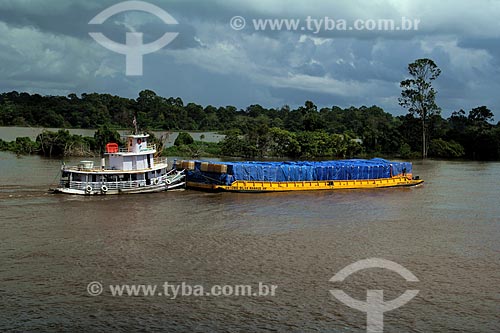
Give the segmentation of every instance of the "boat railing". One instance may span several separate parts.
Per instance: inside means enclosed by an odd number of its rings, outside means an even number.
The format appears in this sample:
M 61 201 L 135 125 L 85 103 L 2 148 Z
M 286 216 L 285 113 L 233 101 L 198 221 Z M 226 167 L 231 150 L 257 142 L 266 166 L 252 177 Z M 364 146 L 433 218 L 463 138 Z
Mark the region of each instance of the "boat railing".
M 75 181 L 70 181 L 66 179 L 61 179 L 59 186 L 62 188 L 68 188 L 78 190 L 86 190 L 88 186 L 92 187 L 92 190 L 100 190 L 104 184 L 110 190 L 126 189 L 143 187 L 156 184 L 166 182 L 167 178 L 172 182 L 178 181 L 184 177 L 183 172 L 172 170 L 167 173 L 159 177 L 150 179 L 150 185 L 147 184 L 146 180 L 117 181 L 99 181 L 95 182 Z
M 91 168 L 86 168 L 79 166 L 64 166 L 63 169 L 64 171 L 68 170 L 73 171 L 80 171 L 93 172 L 97 172 L 105 170 L 107 170 L 108 169 L 104 169 L 100 166 L 95 166 Z
M 157 157 L 153 159 L 155 165 L 162 164 L 167 164 L 167 158 L 165 157 Z
M 118 171 L 115 169 L 111 168 L 108 166 L 101 167 L 103 166 L 94 165 L 92 168 L 86 168 L 80 165 L 75 165 L 71 166 L 65 165 L 62 168 L 63 171 L 79 171 L 92 172 L 113 171 Z M 168 161 L 166 157 L 157 157 L 153 158 L 154 165 L 156 166 L 160 164 L 168 164 Z
M 87 182 L 73 181 L 69 182 L 67 181 L 61 180 L 60 187 L 64 188 L 68 188 L 78 190 L 86 190 L 88 186 L 92 187 L 92 190 L 100 190 L 104 184 L 109 190 L 113 190 L 135 188 L 142 187 L 146 186 L 146 181 L 144 180 L 129 181 L 111 182 Z
M 150 151 L 156 150 L 157 147 L 156 144 L 149 144 L 144 148 L 140 149 L 141 152 Z M 116 151 L 114 152 L 118 153 L 131 153 L 132 151 L 130 147 L 121 147 Z

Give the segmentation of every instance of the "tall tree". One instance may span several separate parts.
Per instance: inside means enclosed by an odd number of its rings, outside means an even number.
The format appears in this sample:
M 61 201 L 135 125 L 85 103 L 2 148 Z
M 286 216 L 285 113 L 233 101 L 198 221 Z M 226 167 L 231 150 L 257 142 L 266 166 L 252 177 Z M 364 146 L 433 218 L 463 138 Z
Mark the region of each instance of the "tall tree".
M 494 118 L 494 116 L 492 112 L 485 106 L 482 106 L 472 109 L 469 113 L 468 119 L 475 123 L 481 124 L 484 125 L 489 125 L 488 122 L 492 122 Z
M 435 102 L 436 92 L 432 86 L 432 82 L 441 74 L 441 70 L 436 65 L 433 60 L 426 58 L 421 58 L 408 65 L 408 70 L 412 78 L 401 81 L 400 85 L 402 89 L 401 96 L 398 103 L 412 114 L 420 118 L 422 133 L 422 158 L 426 158 L 429 145 L 428 124 L 430 118 L 434 115 L 440 114 L 440 109 Z

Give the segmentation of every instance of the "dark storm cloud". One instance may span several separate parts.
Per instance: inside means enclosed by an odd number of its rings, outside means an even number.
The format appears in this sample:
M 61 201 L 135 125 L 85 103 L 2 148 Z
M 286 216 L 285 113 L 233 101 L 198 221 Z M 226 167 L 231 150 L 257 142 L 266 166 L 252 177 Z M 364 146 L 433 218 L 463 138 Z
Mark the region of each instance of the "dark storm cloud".
M 498 75 L 500 55 L 500 1 L 442 1 L 438 3 L 427 1 L 403 1 L 389 0 L 374 2 L 357 0 L 341 2 L 315 0 L 305 1 L 266 0 L 238 1 L 153 0 L 149 1 L 168 12 L 178 21 L 179 25 L 166 25 L 154 15 L 137 12 L 116 14 L 100 26 L 89 26 L 88 21 L 104 9 L 119 2 L 115 0 L 83 0 L 67 1 L 3 0 L 0 6 L 0 73 L 2 77 L 0 88 L 4 91 L 15 89 L 48 94 L 80 93 L 93 91 L 106 92 L 135 98 L 141 89 L 151 89 L 164 96 L 179 96 L 186 102 L 193 101 L 203 104 L 224 105 L 233 104 L 240 108 L 257 103 L 270 107 L 278 107 L 283 104 L 298 105 L 310 99 L 320 106 L 378 105 L 395 114 L 405 112 L 397 106 L 397 98 L 400 93 L 399 82 L 407 76 L 407 64 L 420 57 L 431 57 L 444 72 L 435 83 L 438 92 L 438 102 L 445 116 L 458 108 L 470 109 L 479 105 L 487 105 L 498 114 L 500 104 Z M 414 31 L 302 31 L 255 31 L 251 25 L 251 19 L 278 18 L 304 19 L 308 16 L 317 19 L 329 18 L 350 20 L 359 19 L 420 19 L 419 29 Z M 161 51 L 144 56 L 144 75 L 140 77 L 124 76 L 125 57 L 105 49 L 92 40 L 88 32 L 101 32 L 116 42 L 123 43 L 127 31 L 143 32 L 145 42 L 152 42 L 168 31 L 179 32 L 178 37 Z M 247 18 L 247 27 L 239 32 L 230 28 L 229 19 L 237 14 Z
M 14 27 L 29 27 L 49 33 L 84 39 L 89 38 L 88 32 L 101 32 L 111 39 L 123 43 L 125 39 L 124 31 L 130 31 L 135 26 L 124 27 L 128 17 L 135 16 L 145 20 L 135 20 L 138 31 L 144 32 L 145 42 L 154 41 L 168 31 L 180 32 L 174 43 L 169 46 L 174 48 L 193 47 L 199 46 L 194 39 L 196 29 L 186 21 L 179 21 L 179 25 L 165 25 L 161 20 L 154 16 L 146 13 L 138 12 L 123 13 L 114 15 L 101 25 L 89 25 L 88 22 L 101 11 L 119 2 L 113 0 L 99 1 L 57 1 L 46 1 L 43 6 L 36 2 L 24 1 L 8 1 L 0 11 L 0 20 Z M 161 1 L 155 2 L 161 6 Z
M 494 61 L 498 66 L 500 63 L 500 36 L 496 38 L 460 38 L 458 41 L 458 46 L 462 48 L 474 50 L 480 49 L 486 51 L 494 57 Z

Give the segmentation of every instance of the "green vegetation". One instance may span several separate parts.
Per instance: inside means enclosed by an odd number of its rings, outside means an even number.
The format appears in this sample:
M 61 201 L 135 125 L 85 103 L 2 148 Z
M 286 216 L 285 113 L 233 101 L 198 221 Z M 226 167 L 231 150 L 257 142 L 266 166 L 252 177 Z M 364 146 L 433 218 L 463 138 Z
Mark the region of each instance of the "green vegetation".
M 197 158 L 202 156 L 207 157 L 213 157 L 221 155 L 221 149 L 219 143 L 199 141 L 195 141 L 188 133 L 184 132 L 180 132 L 178 136 L 174 142 L 174 146 L 163 149 L 163 155 L 172 156 L 188 156 L 192 158 Z M 204 138 L 204 134 L 199 137 L 203 140 Z
M 86 137 L 79 135 L 72 135 L 66 130 L 61 130 L 54 132 L 45 130 L 40 133 L 34 141 L 27 137 L 18 137 L 15 141 L 7 142 L 0 140 L 0 150 L 9 151 L 19 154 L 39 154 L 50 157 L 61 156 L 93 156 L 102 154 L 106 143 L 111 142 L 120 143 L 118 132 L 111 130 L 104 126 L 96 131 L 93 137 Z
M 408 65 L 408 70 L 412 78 L 404 80 L 399 84 L 403 90 L 399 102 L 402 107 L 407 108 L 412 115 L 416 116 L 420 119 L 422 136 L 422 158 L 427 158 L 429 147 L 429 133 L 428 129 L 429 123 L 429 119 L 434 116 L 440 114 L 440 109 L 435 102 L 436 92 L 432 86 L 432 81 L 436 79 L 441 74 L 441 70 L 437 66 L 431 59 L 424 58 L 418 59 L 414 62 Z
M 433 139 L 430 144 L 429 151 L 432 156 L 444 158 L 454 158 L 463 156 L 465 152 L 463 147 L 459 144 L 454 141 L 446 141 L 442 139 Z
M 214 157 L 221 156 L 221 149 L 219 143 L 199 141 L 193 141 L 191 144 L 176 145 L 163 149 L 163 155 L 170 156 L 184 156 L 193 158 L 206 157 Z
M 75 135 L 70 134 L 68 130 L 60 130 L 56 132 L 44 131 L 36 137 L 36 143 L 39 149 L 39 153 L 45 156 L 88 156 L 92 155 L 92 150 L 95 146 L 95 140 L 92 138 Z
M 174 143 L 174 146 L 190 145 L 190 144 L 194 143 L 194 140 L 188 133 L 184 132 L 180 132 Z
M 363 152 L 363 147 L 357 142 L 347 135 L 331 134 L 324 131 L 304 131 L 295 133 L 275 127 L 265 130 L 251 134 L 241 135 L 236 131 L 229 132 L 226 137 L 220 144 L 222 154 L 226 156 L 238 156 L 249 158 L 261 158 L 271 156 L 278 157 L 301 158 L 309 159 L 320 158 L 341 158 L 352 157 L 358 155 Z
M 106 125 L 97 129 L 97 130 L 94 134 L 94 139 L 92 147 L 94 151 L 96 151 L 100 154 L 104 154 L 106 144 L 111 142 L 116 143 L 123 145 L 120 135 L 116 130 L 111 130 Z M 152 140 L 152 144 L 156 139 L 153 135 Z
M 174 146 L 163 149 L 163 155 L 172 156 L 188 156 L 192 158 L 196 158 L 202 156 L 211 157 L 220 155 L 220 148 L 218 143 L 214 143 L 199 141 L 195 141 L 188 133 L 184 132 L 180 132 L 174 142 Z M 202 140 L 204 137 L 202 134 Z
M 40 146 L 35 142 L 34 142 L 28 137 L 17 137 L 15 141 L 9 142 L 0 139 L 0 151 L 11 151 L 17 154 L 31 154 L 37 152 Z
M 0 149 L 13 151 L 17 153 L 40 153 L 48 156 L 100 154 L 107 142 L 120 140 L 114 128 L 130 128 L 135 115 L 141 131 L 164 130 L 203 131 L 217 131 L 226 134 L 226 138 L 218 144 L 195 140 L 186 133 L 181 133 L 175 142 L 175 146 L 164 149 L 161 144 L 164 140 L 152 136 L 149 141 L 158 144 L 163 154 L 194 157 L 205 156 L 234 156 L 250 158 L 283 157 L 298 159 L 327 158 L 343 158 L 365 156 L 398 156 L 404 158 L 414 158 L 419 155 L 442 158 L 463 158 L 485 160 L 500 160 L 500 123 L 493 124 L 493 113 L 485 106 L 480 106 L 469 111 L 457 110 L 447 119 L 441 117 L 439 108 L 434 101 L 436 93 L 430 83 L 439 76 L 440 71 L 431 59 L 420 59 L 409 65 L 409 71 L 412 78 L 401 82 L 402 94 L 399 103 L 410 111 L 407 115 L 395 117 L 376 106 L 351 107 L 343 109 L 337 106 L 318 108 L 312 101 L 306 101 L 303 106 L 293 109 L 286 105 L 279 108 L 265 108 L 259 105 L 251 105 L 239 111 L 234 106 L 216 107 L 209 105 L 205 107 L 194 103 L 185 104 L 180 98 L 164 98 L 149 90 L 141 91 L 137 100 L 104 94 L 82 94 L 80 98 L 74 94 L 66 96 L 44 96 L 13 92 L 0 94 L 0 126 L 25 126 L 79 128 L 98 128 L 93 138 L 86 138 L 63 131 L 42 133 L 35 142 L 23 137 L 9 143 L 0 140 Z

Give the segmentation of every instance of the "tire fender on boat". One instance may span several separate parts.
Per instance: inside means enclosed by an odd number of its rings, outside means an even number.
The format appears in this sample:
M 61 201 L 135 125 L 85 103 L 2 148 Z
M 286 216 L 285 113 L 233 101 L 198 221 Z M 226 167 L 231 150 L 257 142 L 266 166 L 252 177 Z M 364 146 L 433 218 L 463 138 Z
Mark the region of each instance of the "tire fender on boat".
M 87 193 L 91 193 L 93 190 L 92 186 L 88 185 L 87 185 L 85 190 Z
M 102 185 L 101 187 L 101 191 L 104 193 L 106 193 L 108 191 L 108 187 L 106 185 Z
M 167 185 L 170 185 L 171 184 L 171 180 L 170 179 L 166 179 L 165 181 Z

